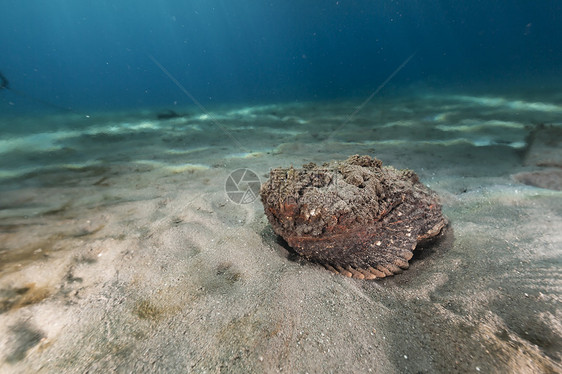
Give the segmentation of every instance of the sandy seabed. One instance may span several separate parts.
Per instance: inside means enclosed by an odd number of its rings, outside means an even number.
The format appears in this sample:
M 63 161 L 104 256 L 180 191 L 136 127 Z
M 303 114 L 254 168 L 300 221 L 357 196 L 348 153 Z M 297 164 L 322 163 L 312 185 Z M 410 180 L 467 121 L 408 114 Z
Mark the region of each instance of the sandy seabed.
M 47 127 L 66 121 L 71 124 L 49 131 L 5 135 L 0 141 L 2 189 L 0 199 L 0 373 L 170 372 L 185 373 L 337 372 L 410 373 L 489 372 L 562 373 L 562 283 L 561 100 L 460 96 L 379 99 L 348 121 L 358 102 L 317 103 L 228 108 L 157 121 L 154 113 L 93 115 L 84 126 L 79 119 L 44 118 Z M 379 157 L 386 165 L 416 170 L 421 180 L 440 195 L 450 226 L 434 245 L 418 250 L 405 273 L 375 282 L 350 279 L 300 259 L 273 233 L 259 201 L 236 205 L 225 193 L 225 181 L 234 169 L 249 168 L 264 181 L 270 168 L 346 158 L 353 153 Z M 39 119 L 21 119 L 20 127 Z

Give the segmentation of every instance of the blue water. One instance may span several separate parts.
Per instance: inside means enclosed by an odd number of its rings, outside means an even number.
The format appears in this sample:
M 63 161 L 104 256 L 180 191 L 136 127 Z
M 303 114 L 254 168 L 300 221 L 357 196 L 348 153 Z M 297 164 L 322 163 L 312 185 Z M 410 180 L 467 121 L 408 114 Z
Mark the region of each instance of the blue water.
M 562 0 L 0 0 L 0 70 L 11 86 L 0 90 L 0 372 L 115 372 L 320 372 L 518 372 L 560 371 L 562 275 Z M 425 247 L 404 275 L 374 285 L 326 275 L 318 266 L 296 259 L 273 233 L 259 199 L 239 200 L 255 193 L 256 179 L 228 178 L 247 168 L 264 183 L 272 168 L 287 168 L 345 159 L 354 154 L 374 156 L 397 169 L 409 169 L 438 194 L 451 227 L 435 247 Z M 315 199 L 325 192 L 320 191 L 301 206 L 300 217 L 333 221 Z M 350 197 L 346 188 L 339 205 L 345 218 Z M 388 217 L 379 218 L 394 229 L 406 226 Z M 161 118 L 166 109 L 181 114 L 174 118 Z M 410 216 L 414 230 L 424 217 Z M 384 251 L 399 251 L 399 240 Z M 352 169 L 355 183 L 364 171 Z M 364 254 L 371 258 L 381 241 Z M 380 179 L 383 191 L 391 180 Z M 395 236 L 410 236 L 410 229 Z
M 161 107 L 171 108 L 191 102 L 151 60 L 152 55 L 202 104 L 283 102 L 367 97 L 409 56 L 415 55 L 381 92 L 386 95 L 411 89 L 462 91 L 466 90 L 495 91 L 517 86 L 520 91 L 557 89 L 562 80 L 562 1 L 376 1 L 358 0 L 304 1 L 172 0 L 150 1 L 132 0 L 87 2 L 62 0 L 39 1 L 3 0 L 0 14 L 0 35 L 1 39 L 0 70 L 9 80 L 14 91 L 0 90 L 0 115 L 37 114 L 56 111 L 59 106 L 82 112 Z

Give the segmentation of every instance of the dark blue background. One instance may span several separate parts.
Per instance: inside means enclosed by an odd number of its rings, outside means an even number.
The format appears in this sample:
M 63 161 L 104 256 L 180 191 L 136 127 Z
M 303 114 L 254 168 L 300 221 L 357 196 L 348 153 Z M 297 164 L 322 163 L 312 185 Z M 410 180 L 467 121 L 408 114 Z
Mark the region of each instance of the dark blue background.
M 190 102 L 148 57 L 154 55 L 202 104 L 274 102 L 368 96 L 383 80 L 413 52 L 417 54 L 386 88 L 386 92 L 412 87 L 436 90 L 467 90 L 477 87 L 491 91 L 515 85 L 528 89 L 548 88 L 560 83 L 562 60 L 562 1 L 460 1 L 414 0 L 404 1 L 234 0 L 82 1 L 60 0 L 3 0 L 0 12 L 0 69 L 10 81 L 13 88 L 58 105 L 69 106 L 77 110 L 99 110 L 184 105 Z M 49 110 L 3 89 L 0 93 L 0 111 Z

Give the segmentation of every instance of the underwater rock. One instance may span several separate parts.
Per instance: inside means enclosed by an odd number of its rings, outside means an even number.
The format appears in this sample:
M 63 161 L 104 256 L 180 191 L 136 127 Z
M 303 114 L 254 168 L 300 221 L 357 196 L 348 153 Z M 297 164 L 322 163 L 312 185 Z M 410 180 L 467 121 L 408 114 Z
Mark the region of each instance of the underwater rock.
M 519 183 L 552 190 L 562 191 L 562 126 L 539 124 L 532 129 L 527 137 L 527 145 L 524 157 L 524 164 L 535 168 L 536 170 L 522 172 L 512 175 L 512 179 Z
M 562 168 L 562 126 L 558 125 L 549 125 L 541 124 L 536 126 L 531 130 L 526 139 L 527 144 L 524 157 L 524 164 L 528 166 L 549 167 L 553 167 Z
M 321 264 L 329 270 L 351 277 L 363 279 L 381 278 L 399 273 L 408 268 L 413 251 L 420 242 L 436 237 L 447 224 L 436 194 L 420 182 L 417 175 L 412 170 L 398 170 L 390 166 L 383 166 L 380 160 L 366 156 L 353 155 L 344 161 L 337 161 L 318 166 L 312 162 L 301 169 L 289 168 L 279 168 L 271 170 L 269 179 L 261 188 L 260 193 L 265 212 L 276 234 L 280 235 L 297 253 L 309 260 Z
M 165 120 L 179 118 L 185 116 L 180 114 L 179 114 L 172 110 L 168 109 L 157 113 L 157 119 L 161 120 Z
M 530 172 L 522 172 L 512 175 L 512 178 L 516 181 L 524 184 L 547 189 L 559 191 L 562 191 L 562 168 L 544 168 L 546 169 Z

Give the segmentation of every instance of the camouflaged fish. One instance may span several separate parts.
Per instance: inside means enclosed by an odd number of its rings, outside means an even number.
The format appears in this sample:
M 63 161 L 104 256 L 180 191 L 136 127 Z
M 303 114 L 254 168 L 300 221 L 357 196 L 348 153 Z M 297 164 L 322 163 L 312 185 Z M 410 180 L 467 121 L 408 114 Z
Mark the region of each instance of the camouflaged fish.
M 333 162 L 318 166 L 312 162 L 301 169 L 289 168 L 279 168 L 271 170 L 269 179 L 261 188 L 260 193 L 265 212 L 276 234 L 280 235 L 297 253 L 309 260 L 320 264 L 334 272 L 360 279 L 376 279 L 399 273 L 408 268 L 414 250 L 419 243 L 437 237 L 447 224 L 436 194 L 420 182 L 417 175 L 412 170 L 398 170 L 390 166 L 383 166 L 380 160 L 366 156 L 355 155 L 342 162 Z

